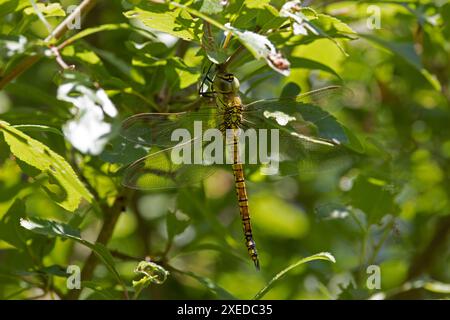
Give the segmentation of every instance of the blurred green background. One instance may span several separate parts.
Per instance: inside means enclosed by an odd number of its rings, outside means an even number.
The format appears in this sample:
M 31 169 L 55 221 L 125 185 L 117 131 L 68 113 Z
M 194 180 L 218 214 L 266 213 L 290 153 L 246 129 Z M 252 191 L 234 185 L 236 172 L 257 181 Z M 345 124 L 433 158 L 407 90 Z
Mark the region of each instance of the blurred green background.
M 278 16 L 285 1 L 180 1 L 223 25 L 228 22 L 237 29 L 263 33 L 291 64 L 290 76 L 283 76 L 268 66 L 263 59 L 257 60 L 246 48 L 238 54 L 229 68 L 241 81 L 242 98 L 247 101 L 279 96 L 283 90 L 297 89 L 303 92 L 334 84 L 345 86 L 353 92 L 332 115 L 359 141 L 360 149 L 317 161 L 299 175 L 272 182 L 248 173 L 248 194 L 254 234 L 261 260 L 261 272 L 255 271 L 245 249 L 231 171 L 221 169 L 198 186 L 165 192 L 139 192 L 121 187 L 120 168 L 146 154 L 147 150 L 125 144 L 116 133 L 122 119 L 140 112 L 178 112 L 199 101 L 197 91 L 208 62 L 207 52 L 202 45 L 203 21 L 191 11 L 149 1 L 99 1 L 81 22 L 81 29 L 92 31 L 64 45 L 59 52 L 62 60 L 76 69 L 64 70 L 43 40 L 65 18 L 67 7 L 80 1 L 40 1 L 0 0 L 0 50 L 0 118 L 65 159 L 87 189 L 93 198 L 66 204 L 68 189 L 54 184 L 52 173 L 35 167 L 24 149 L 13 149 L 3 129 L 0 141 L 0 299 L 123 299 L 124 286 L 137 299 L 182 299 L 253 298 L 277 273 L 305 257 L 321 252 L 330 252 L 337 262 L 313 261 L 291 270 L 266 293 L 266 299 L 415 299 L 448 298 L 450 293 L 450 207 L 449 199 L 450 133 L 450 81 L 450 3 L 446 1 L 303 1 L 306 33 L 293 35 L 292 20 Z M 112 129 L 101 153 L 93 154 L 76 148 L 63 128 L 76 117 L 68 98 L 93 97 L 79 92 L 61 99 L 61 86 L 76 82 L 96 93 L 103 88 L 119 114 L 108 119 Z M 83 271 L 81 295 L 66 288 L 67 265 L 79 265 Z M 146 257 L 171 273 L 161 285 L 151 277 L 161 270 L 150 267 L 147 276 L 134 270 Z M 65 228 L 28 230 L 20 225 L 21 217 L 33 221 L 61 223 Z M 368 288 L 368 265 L 380 267 L 380 288 Z M 7 79 L 31 57 L 40 58 L 15 79 Z M 89 256 L 91 251 L 84 241 L 104 243 L 94 249 L 102 258 L 100 262 Z M 238 49 L 241 43 L 233 36 L 229 48 L 220 53 L 228 56 Z M 224 39 L 224 33 L 213 25 L 211 34 L 219 44 Z M 83 31 L 70 29 L 57 44 Z M 146 282 L 142 290 L 131 282 L 144 276 Z M 32 7 L 33 2 L 48 23 L 47 27 Z M 79 231 L 79 240 L 67 239 Z M 82 269 L 88 263 L 92 270 Z

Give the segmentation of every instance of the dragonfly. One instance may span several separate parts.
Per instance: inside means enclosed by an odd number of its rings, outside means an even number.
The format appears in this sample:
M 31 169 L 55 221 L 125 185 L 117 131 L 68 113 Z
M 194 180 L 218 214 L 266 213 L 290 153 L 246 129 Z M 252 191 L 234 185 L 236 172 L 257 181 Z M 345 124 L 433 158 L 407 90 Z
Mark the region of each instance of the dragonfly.
M 221 168 L 231 166 L 233 173 L 237 198 L 247 252 L 258 271 L 260 267 L 259 257 L 250 221 L 249 201 L 244 170 L 251 172 L 263 172 L 267 167 L 267 162 L 263 163 L 254 160 L 253 145 L 242 145 L 239 134 L 243 131 L 251 129 L 262 130 L 277 130 L 277 140 L 269 142 L 267 148 L 276 151 L 276 158 L 272 153 L 268 159 L 276 161 L 276 173 L 269 174 L 277 178 L 307 172 L 308 168 L 317 169 L 314 165 L 317 160 L 329 157 L 330 152 L 339 154 L 345 149 L 343 145 L 349 141 L 344 129 L 330 113 L 322 109 L 331 96 L 341 95 L 342 87 L 330 86 L 293 97 L 258 100 L 244 104 L 241 98 L 239 81 L 233 73 L 229 73 L 222 65 L 217 65 L 213 77 L 205 76 L 209 83 L 209 91 L 204 96 L 213 95 L 215 102 L 215 106 L 202 107 L 197 110 L 172 113 L 142 113 L 134 115 L 124 120 L 121 127 L 121 135 L 129 141 L 136 144 L 150 147 L 149 154 L 133 162 L 124 169 L 123 186 L 140 190 L 157 190 L 183 187 L 199 183 Z M 206 149 L 210 140 L 204 141 L 201 138 L 207 135 L 209 129 L 217 129 L 225 141 L 216 151 L 223 149 L 229 156 L 229 161 L 218 163 L 213 152 L 208 155 L 203 152 L 201 161 L 195 161 L 195 155 L 188 157 L 190 161 L 174 161 L 174 155 L 187 150 Z M 184 141 L 174 138 L 174 132 L 181 128 L 188 133 Z

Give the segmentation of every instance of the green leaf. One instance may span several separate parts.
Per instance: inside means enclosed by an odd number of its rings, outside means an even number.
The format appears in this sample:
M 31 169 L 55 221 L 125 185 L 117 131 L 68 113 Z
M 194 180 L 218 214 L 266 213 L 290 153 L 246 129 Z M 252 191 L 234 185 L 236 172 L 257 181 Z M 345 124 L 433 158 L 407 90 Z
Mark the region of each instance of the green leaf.
M 66 16 L 66 13 L 59 3 L 52 3 L 46 4 L 40 3 L 36 3 L 36 5 L 39 11 L 46 17 L 62 17 Z M 31 15 L 36 14 L 35 10 L 33 7 L 29 7 L 24 10 L 24 14 Z
M 200 11 L 205 13 L 208 14 L 215 14 L 220 13 L 223 9 L 223 1 L 221 0 L 203 0 L 202 7 L 201 5 Z
M 116 137 L 112 140 L 106 146 L 102 153 L 99 156 L 103 161 L 111 163 L 116 163 L 126 165 L 148 154 L 148 150 L 147 150 L 142 146 L 137 146 L 129 142 L 121 137 Z
M 142 290 L 148 287 L 151 283 L 158 284 L 163 284 L 166 280 L 169 274 L 169 272 L 159 265 L 153 262 L 149 261 L 141 261 L 135 269 L 134 272 L 142 276 L 138 281 L 132 281 L 135 292 L 133 299 L 137 299 Z
M 336 76 L 340 81 L 342 79 L 341 78 L 337 72 L 328 66 L 316 61 L 305 58 L 294 57 L 290 57 L 291 67 L 292 69 L 297 68 L 301 69 L 320 70 L 331 74 Z
M 131 26 L 125 23 L 121 23 L 117 24 L 106 24 L 94 27 L 84 29 L 77 33 L 71 37 L 64 41 L 65 46 L 66 46 L 76 41 L 93 34 L 105 31 L 126 30 L 131 29 Z
M 39 87 L 34 85 L 23 82 L 21 83 L 19 82 L 9 83 L 7 90 L 8 92 L 18 96 L 22 96 L 29 103 L 37 103 L 54 107 L 61 108 L 61 109 L 65 108 L 65 104 L 57 99 L 54 94 L 50 94 Z M 23 95 L 23 91 L 27 93 L 26 95 Z
M 13 127 L 22 131 L 41 132 L 49 132 L 62 136 L 64 136 L 61 131 L 55 128 L 44 125 L 14 125 Z
M 423 287 L 427 290 L 432 292 L 439 293 L 450 294 L 450 284 L 446 283 L 439 282 L 435 281 L 429 281 L 425 283 Z
M 231 54 L 229 47 L 225 49 L 220 46 L 216 38 L 213 33 L 210 25 L 204 23 L 203 26 L 202 47 L 205 51 L 208 58 L 212 63 L 216 64 L 220 64 L 225 62 Z
M 244 30 L 240 30 L 236 28 L 230 26 L 227 27 L 228 31 L 233 33 L 248 50 L 252 53 L 255 58 L 260 59 L 264 59 L 269 66 L 276 71 L 285 76 L 288 76 L 290 73 L 290 62 L 285 58 L 282 55 L 276 48 L 274 44 L 265 36 L 250 31 Z
M 64 198 L 55 200 L 60 206 L 69 211 L 74 211 L 78 206 L 82 198 L 91 202 L 92 196 L 80 181 L 67 161 L 43 144 L 11 126 L 7 122 L 0 121 L 0 130 L 3 132 L 5 140 L 10 147 L 11 152 L 19 159 L 31 166 L 35 167 L 55 180 L 64 191 Z
M 229 25 L 224 25 L 201 12 L 189 7 L 171 1 L 171 5 L 181 8 L 213 25 L 226 32 L 230 32 L 239 39 L 239 40 L 253 55 L 256 59 L 264 59 L 269 66 L 276 71 L 285 76 L 289 75 L 290 71 L 290 62 L 285 58 L 281 54 L 267 37 L 247 30 L 240 30 Z
M 92 243 L 85 241 L 87 240 L 82 240 L 85 245 L 92 249 L 97 256 L 103 263 L 107 268 L 115 277 L 119 284 L 121 284 L 125 291 L 126 291 L 126 287 L 120 275 L 117 271 L 115 267 L 114 259 L 110 252 L 109 251 L 103 244 L 99 243 L 92 244 Z
M 193 18 L 186 10 L 178 8 L 170 11 L 166 6 L 156 5 L 147 6 L 145 10 L 138 8 L 128 11 L 124 13 L 125 17 L 132 19 L 136 19 L 143 23 L 146 26 L 158 31 L 164 32 L 187 41 L 199 40 L 199 36 L 196 32 L 198 26 L 196 24 Z
M 166 225 L 167 227 L 168 239 L 173 239 L 176 235 L 180 234 L 188 227 L 190 223 L 189 219 L 178 219 L 177 215 L 173 212 L 169 212 L 167 215 Z
M 22 9 L 31 5 L 29 1 L 30 0 L 0 0 L 0 17 L 10 13 L 22 10 L 24 10 Z
M 365 153 L 366 151 L 366 149 L 359 139 L 353 132 L 353 131 L 344 126 L 343 127 L 343 128 L 348 139 L 347 143 L 345 143 L 345 145 L 354 151 L 360 153 Z
M 396 209 L 394 201 L 394 196 L 384 181 L 377 179 L 360 175 L 354 180 L 352 188 L 349 192 L 352 206 L 360 209 L 366 213 L 368 217 L 369 223 L 376 223 L 384 216 L 388 214 L 394 214 Z
M 121 291 L 115 290 L 111 288 L 104 288 L 102 284 L 92 281 L 82 281 L 81 283 L 81 287 L 84 288 L 88 288 L 94 291 L 94 293 L 88 296 L 87 299 L 91 299 L 100 300 L 98 299 L 107 300 L 118 300 L 122 297 L 123 293 Z
M 52 266 L 43 267 L 38 269 L 37 268 L 35 273 L 39 274 L 43 274 L 42 273 L 60 277 L 65 277 L 65 279 L 68 275 L 65 268 L 63 266 L 57 265 L 50 265 Z
M 199 74 L 197 73 L 195 68 L 191 68 L 186 65 L 184 61 L 176 57 L 174 57 L 168 61 L 169 69 L 165 72 L 173 71 L 177 74 L 179 81 L 179 88 L 184 89 L 196 83 L 199 79 Z
M 179 271 L 179 272 L 196 280 L 203 285 L 212 293 L 217 296 L 218 299 L 233 300 L 237 300 L 237 298 L 220 286 L 210 279 L 206 277 L 201 276 L 195 273 L 187 271 Z
M 337 120 L 333 115 L 314 104 L 299 102 L 289 99 L 282 99 L 277 101 L 267 101 L 263 100 L 249 104 L 250 109 L 253 105 L 264 110 L 264 121 L 271 124 L 276 127 L 291 134 L 297 132 L 296 128 L 308 126 L 311 130 L 310 134 L 297 137 L 316 143 L 330 145 L 334 143 L 349 144 L 349 139 L 343 126 Z M 328 142 L 323 140 L 328 140 Z
M 319 28 L 325 34 L 330 37 L 334 37 L 341 36 L 345 37 L 349 39 L 356 39 L 357 35 L 355 31 L 348 25 L 337 18 L 329 15 L 323 14 L 318 14 L 317 17 L 318 19 L 313 22 L 314 27 Z
M 96 48 L 91 48 L 96 54 L 104 59 L 110 63 L 118 69 L 122 73 L 138 84 L 145 85 L 145 79 L 139 70 L 130 66 L 128 62 L 124 61 L 112 52 Z M 92 57 L 93 55 L 91 52 L 90 54 Z
M 24 219 L 25 218 L 20 219 L 20 225 L 24 228 L 38 234 L 54 237 L 59 237 L 71 239 L 79 242 L 83 242 L 79 230 L 72 227 L 68 225 L 59 223 L 54 221 L 33 217 L 34 218 Z
M 380 38 L 370 34 L 358 34 L 362 37 L 370 41 L 379 45 L 385 49 L 391 52 L 404 61 L 410 65 L 419 72 L 430 85 L 437 91 L 441 91 L 441 85 L 434 75 L 430 74 L 429 71 L 424 68 L 421 62 L 421 59 L 414 48 L 414 43 L 401 43 L 389 41 L 384 40 Z
M 271 0 L 247 0 L 245 1 L 244 2 L 246 7 L 249 8 L 255 9 L 256 8 L 263 8 L 268 5 L 269 5 L 270 1 Z
M 325 203 L 320 205 L 315 208 L 315 212 L 318 218 L 322 220 L 326 220 L 343 219 L 347 218 L 350 215 L 349 208 L 348 208 L 342 204 L 338 203 Z
M 0 221 L 0 239 L 8 243 L 17 248 L 21 249 L 25 248 L 26 244 L 26 240 L 29 238 L 22 228 L 21 228 L 19 223 L 20 217 L 24 215 L 25 211 L 25 207 L 24 203 L 20 200 L 15 200 L 15 201 Z
M 54 221 L 33 217 L 34 218 L 20 219 L 20 224 L 22 227 L 35 233 L 52 237 L 59 237 L 74 240 L 91 249 L 104 264 L 110 272 L 114 275 L 118 282 L 120 284 L 125 288 L 123 281 L 115 268 L 115 265 L 113 257 L 105 246 L 99 243 L 94 244 L 81 238 L 80 231 L 68 225 Z
M 330 39 L 346 56 L 347 54 L 335 38 L 339 38 L 356 39 L 356 33 L 346 24 L 334 17 L 324 14 L 319 14 L 314 10 L 308 7 L 301 7 L 300 2 L 292 1 L 285 4 L 280 11 L 280 16 L 286 17 L 290 19 L 292 23 L 292 31 L 294 35 L 302 35 L 311 41 L 319 37 L 324 37 Z
M 153 262 L 149 261 L 141 261 L 135 269 L 134 272 L 142 276 L 142 278 L 137 281 L 133 281 L 133 286 L 136 291 L 134 297 L 135 299 L 139 296 L 140 292 L 151 284 L 163 284 L 166 280 L 169 274 L 169 272 L 159 265 Z
M 303 264 L 313 261 L 318 260 L 322 260 L 329 261 L 335 263 L 336 261 L 333 255 L 327 252 L 323 252 L 301 259 L 297 262 L 289 266 L 280 272 L 274 277 L 269 281 L 269 283 L 256 294 L 253 299 L 255 300 L 259 300 L 271 290 L 275 284 L 283 278 L 288 272 L 297 267 Z

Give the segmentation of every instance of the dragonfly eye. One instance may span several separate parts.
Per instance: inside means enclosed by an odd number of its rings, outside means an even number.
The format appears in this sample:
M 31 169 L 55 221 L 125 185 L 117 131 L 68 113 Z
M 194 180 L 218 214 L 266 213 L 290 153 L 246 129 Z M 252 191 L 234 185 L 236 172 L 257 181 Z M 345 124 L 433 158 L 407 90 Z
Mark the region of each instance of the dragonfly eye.
M 239 89 L 239 82 L 237 78 L 232 74 L 226 73 L 228 74 L 218 74 L 214 80 L 214 87 L 215 91 L 219 93 L 224 94 L 236 93 Z
M 232 83 L 234 79 L 234 75 L 230 73 L 225 74 L 221 75 L 221 77 L 222 79 L 227 81 L 231 83 Z

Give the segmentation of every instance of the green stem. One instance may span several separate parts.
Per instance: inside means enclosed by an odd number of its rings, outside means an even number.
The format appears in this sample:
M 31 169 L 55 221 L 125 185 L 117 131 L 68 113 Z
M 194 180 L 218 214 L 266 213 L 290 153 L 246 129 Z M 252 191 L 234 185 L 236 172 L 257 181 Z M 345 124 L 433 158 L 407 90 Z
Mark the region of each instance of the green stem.
M 372 265 L 376 259 L 376 258 L 384 243 L 387 239 L 391 231 L 391 230 L 395 224 L 395 219 L 393 216 L 386 226 L 386 228 L 379 242 L 374 246 L 373 251 L 368 261 L 368 265 Z
M 367 242 L 369 237 L 369 233 L 366 229 L 363 235 L 361 246 L 360 259 L 360 263 L 357 280 L 359 280 L 356 282 L 360 283 L 362 278 L 364 268 L 365 264 L 366 251 L 367 247 Z

